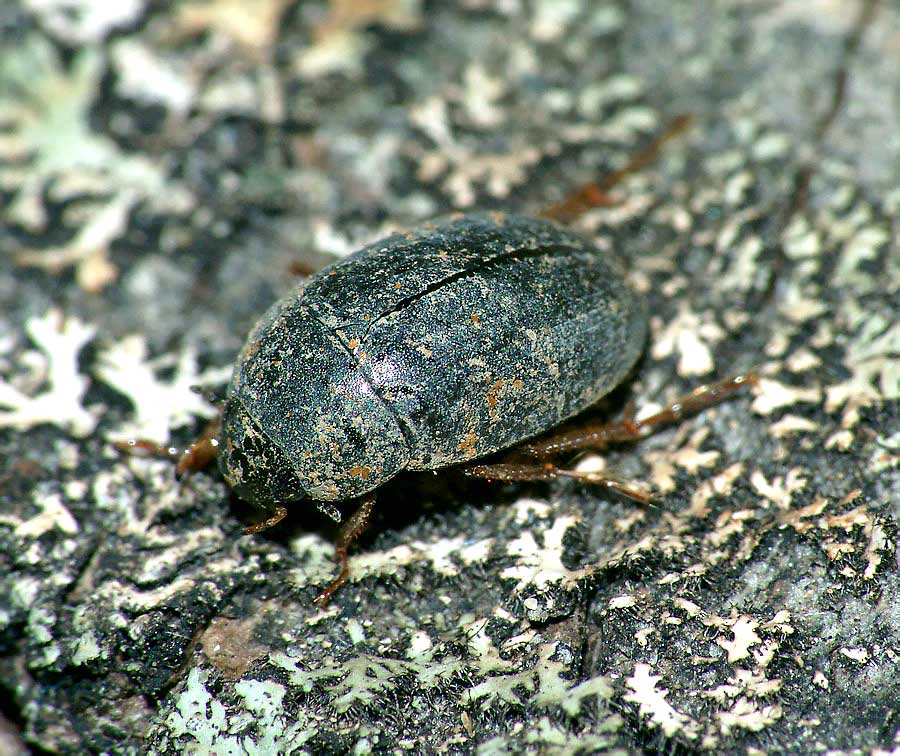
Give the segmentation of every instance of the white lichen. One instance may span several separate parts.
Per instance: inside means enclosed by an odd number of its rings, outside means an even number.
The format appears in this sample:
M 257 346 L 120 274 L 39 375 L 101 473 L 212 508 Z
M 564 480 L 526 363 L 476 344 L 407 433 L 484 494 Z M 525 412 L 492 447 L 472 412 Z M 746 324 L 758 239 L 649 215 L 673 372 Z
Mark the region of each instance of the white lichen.
M 118 271 L 110 260 L 108 254 L 111 243 L 122 235 L 127 228 L 129 214 L 136 200 L 136 195 L 128 190 L 124 190 L 106 204 L 98 207 L 96 212 L 83 224 L 70 240 L 61 245 L 20 251 L 16 258 L 19 265 L 38 267 L 56 275 L 68 267 L 75 267 L 77 283 L 84 291 L 98 292 L 116 279 Z
M 558 517 L 552 527 L 543 532 L 543 545 L 539 546 L 530 529 L 523 531 L 521 535 L 507 544 L 507 553 L 516 559 L 514 566 L 505 569 L 501 574 L 501 578 L 518 580 L 515 591 L 521 591 L 527 588 L 545 589 L 551 585 L 557 584 L 567 587 L 574 585 L 584 574 L 584 570 L 568 570 L 562 560 L 564 548 L 563 541 L 566 532 L 579 521 L 576 517 L 569 515 Z
M 95 43 L 103 40 L 114 30 L 130 26 L 138 20 L 145 10 L 146 0 L 119 0 L 112 2 L 105 0 L 23 0 L 24 8 L 36 17 L 42 26 L 59 38 L 73 44 Z
M 33 371 L 23 383 L 43 387 L 33 394 L 16 386 L 14 379 L 0 380 L 0 409 L 0 428 L 9 427 L 25 430 L 40 424 L 57 425 L 75 437 L 87 437 L 97 425 L 98 413 L 85 408 L 82 404 L 90 380 L 78 371 L 78 357 L 82 349 L 94 336 L 97 328 L 74 317 L 64 317 L 59 309 L 50 309 L 42 316 L 30 318 L 25 325 L 26 332 L 39 351 L 28 353 L 30 359 L 24 360 L 20 357 L 20 363 L 33 363 Z
M 631 692 L 622 697 L 624 701 L 638 704 L 640 716 L 649 718 L 652 725 L 659 727 L 666 736 L 670 737 L 678 733 L 692 739 L 698 736 L 699 726 L 693 719 L 677 710 L 666 700 L 668 689 L 659 689 L 655 686 L 663 677 L 650 674 L 651 668 L 649 664 L 639 663 L 635 665 L 634 674 L 625 681 Z
M 784 384 L 769 378 L 761 378 L 755 388 L 756 396 L 751 407 L 756 414 L 768 415 L 779 409 L 799 403 L 811 403 L 816 404 L 822 401 L 822 390 L 816 386 L 807 386 L 795 387 Z
M 778 721 L 782 715 L 782 706 L 778 704 L 764 705 L 744 697 L 739 697 L 730 711 L 717 713 L 723 734 L 728 735 L 732 729 L 739 728 L 753 732 L 757 732 Z
M 28 519 L 23 519 L 15 515 L 0 514 L 0 524 L 7 524 L 13 526 L 13 532 L 17 537 L 34 541 L 38 539 L 44 534 L 57 529 L 65 535 L 75 535 L 79 530 L 78 522 L 64 504 L 61 497 L 55 493 L 46 494 L 38 488 L 32 493 L 34 501 L 40 512 Z
M 759 621 L 745 615 L 729 618 L 711 617 L 705 621 L 705 624 L 730 631 L 733 639 L 717 638 L 716 643 L 728 653 L 727 659 L 729 663 L 734 663 L 750 656 L 750 649 L 754 646 L 763 642 L 761 637 L 755 632 L 759 627 Z
M 711 347 L 721 341 L 725 334 L 724 330 L 716 324 L 711 313 L 706 313 L 701 316 L 686 307 L 681 307 L 679 313 L 663 327 L 661 319 L 653 318 L 653 326 L 656 333 L 651 352 L 654 359 L 660 360 L 674 354 L 679 354 L 678 374 L 684 376 L 706 375 L 712 373 L 715 368 Z
M 856 333 L 847 348 L 845 363 L 852 373 L 848 380 L 826 387 L 825 410 L 831 412 L 842 409 L 841 426 L 845 429 L 852 428 L 858 421 L 861 409 L 879 402 L 900 398 L 900 322 L 880 314 L 858 313 L 855 325 Z
M 803 470 L 799 467 L 793 467 L 783 476 L 774 476 L 770 483 L 761 471 L 757 470 L 751 474 L 750 483 L 759 494 L 782 510 L 791 509 L 793 493 L 804 490 L 807 480 L 803 476 Z
M 197 417 L 212 418 L 218 410 L 193 389 L 197 386 L 214 385 L 224 382 L 230 374 L 230 368 L 212 368 L 202 371 L 198 370 L 197 355 L 193 349 L 185 348 L 178 354 L 167 353 L 150 360 L 145 337 L 138 335 L 129 335 L 105 348 L 98 356 L 95 373 L 98 378 L 130 399 L 135 409 L 134 417 L 108 433 L 108 437 L 114 440 L 141 438 L 165 444 L 173 429 L 193 424 Z M 161 371 L 173 369 L 172 378 L 161 378 Z

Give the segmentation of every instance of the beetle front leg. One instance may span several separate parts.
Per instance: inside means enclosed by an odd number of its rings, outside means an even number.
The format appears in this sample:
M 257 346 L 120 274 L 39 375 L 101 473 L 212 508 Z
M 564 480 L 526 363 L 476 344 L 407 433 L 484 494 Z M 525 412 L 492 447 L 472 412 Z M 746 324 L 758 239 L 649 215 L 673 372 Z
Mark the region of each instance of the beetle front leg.
M 141 453 L 172 460 L 176 463 L 175 474 L 178 479 L 206 468 L 216 459 L 218 452 L 219 438 L 221 430 L 221 415 L 217 416 L 209 422 L 199 437 L 187 447 L 183 449 L 178 447 L 165 445 L 145 439 L 132 439 L 112 444 L 118 451 L 130 454 Z
M 375 494 L 369 494 L 362 499 L 358 508 L 340 529 L 335 544 L 335 559 L 341 569 L 338 575 L 313 601 L 320 607 L 324 608 L 332 596 L 346 581 L 350 573 L 348 558 L 348 550 L 350 546 L 365 530 L 368 526 L 370 517 L 376 502 Z
M 287 508 L 283 506 L 276 506 L 273 511 L 272 515 L 260 522 L 250 526 L 245 527 L 243 531 L 245 535 L 257 534 L 274 526 L 281 522 L 287 515 Z

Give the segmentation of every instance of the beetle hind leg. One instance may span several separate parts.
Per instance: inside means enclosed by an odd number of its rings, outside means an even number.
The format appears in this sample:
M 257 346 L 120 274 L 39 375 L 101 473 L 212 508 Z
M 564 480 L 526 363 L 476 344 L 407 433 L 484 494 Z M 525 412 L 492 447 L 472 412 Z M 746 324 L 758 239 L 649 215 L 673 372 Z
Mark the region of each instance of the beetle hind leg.
M 687 130 L 693 119 L 689 114 L 682 114 L 677 116 L 645 147 L 629 159 L 625 166 L 606 175 L 595 181 L 579 186 L 558 202 L 545 208 L 539 212 L 540 216 L 566 225 L 576 220 L 591 208 L 613 206 L 620 203 L 610 195 L 610 190 L 628 176 L 641 170 L 654 161 L 665 143 Z
M 686 416 L 696 413 L 723 400 L 746 385 L 755 385 L 759 380 L 757 374 L 752 371 L 713 383 L 701 385 L 689 393 L 650 416 L 639 420 L 635 418 L 633 405 L 629 404 L 621 419 L 551 435 L 522 445 L 517 451 L 536 458 L 545 458 L 564 453 L 587 449 L 600 450 L 613 443 L 619 443 L 637 441 L 655 432 L 663 426 L 677 422 Z
M 508 462 L 466 466 L 463 471 L 467 476 L 485 479 L 490 481 L 523 482 L 549 481 L 562 477 L 572 478 L 593 485 L 601 486 L 643 504 L 651 504 L 653 500 L 649 494 L 629 484 L 599 472 L 564 469 L 549 463 L 525 463 Z
M 747 384 L 754 385 L 759 377 L 752 371 L 714 383 L 703 385 L 658 412 L 639 420 L 635 417 L 633 404 L 629 403 L 621 419 L 551 435 L 522 445 L 513 450 L 513 456 L 506 461 L 490 464 L 470 464 L 461 469 L 467 476 L 498 481 L 549 481 L 563 476 L 602 487 L 644 504 L 650 504 L 653 500 L 649 494 L 640 489 L 599 472 L 561 468 L 550 462 L 542 461 L 564 454 L 588 449 L 600 450 L 614 443 L 634 442 L 654 433 L 663 426 L 676 422 L 689 415 L 721 401 Z

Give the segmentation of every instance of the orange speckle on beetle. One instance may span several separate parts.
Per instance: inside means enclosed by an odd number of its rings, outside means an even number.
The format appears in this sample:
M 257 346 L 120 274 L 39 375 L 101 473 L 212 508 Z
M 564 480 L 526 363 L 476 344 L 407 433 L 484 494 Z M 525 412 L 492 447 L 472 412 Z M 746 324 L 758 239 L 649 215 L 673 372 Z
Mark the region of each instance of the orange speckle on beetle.
M 494 407 L 499 399 L 499 394 L 505 381 L 497 379 L 490 387 L 486 396 L 486 402 L 489 407 Z
M 457 447 L 459 451 L 464 452 L 468 457 L 473 457 L 477 454 L 476 449 L 480 437 L 475 433 L 471 432 L 464 435 Z
M 486 395 L 486 402 L 489 407 L 493 408 L 504 394 L 507 387 L 517 390 L 522 389 L 524 385 L 523 381 L 517 379 L 509 381 L 500 379 L 493 382 Z

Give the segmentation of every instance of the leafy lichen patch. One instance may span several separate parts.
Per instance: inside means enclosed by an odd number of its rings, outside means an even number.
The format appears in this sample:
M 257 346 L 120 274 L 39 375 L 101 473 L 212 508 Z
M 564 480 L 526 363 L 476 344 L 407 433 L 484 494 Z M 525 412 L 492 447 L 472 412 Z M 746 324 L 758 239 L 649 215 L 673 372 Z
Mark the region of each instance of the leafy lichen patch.
M 150 359 L 146 340 L 135 334 L 109 345 L 100 352 L 94 372 L 99 379 L 131 400 L 135 410 L 134 417 L 107 433 L 109 438 L 122 441 L 134 438 L 143 438 L 162 444 L 167 442 L 173 430 L 196 422 L 197 418 L 212 418 L 218 411 L 195 388 L 223 384 L 231 374 L 231 368 L 199 370 L 195 351 L 187 347 L 177 354 L 166 354 Z M 173 371 L 170 378 L 162 377 L 167 369 Z
M 97 423 L 97 414 L 85 408 L 82 404 L 88 385 L 88 378 L 80 372 L 78 359 L 83 347 L 92 340 L 97 328 L 73 316 L 67 318 L 60 309 L 50 309 L 44 315 L 30 318 L 25 325 L 26 332 L 39 351 L 30 353 L 31 359 L 18 358 L 20 364 L 32 363 L 30 373 L 5 380 L 0 379 L 0 426 L 24 430 L 40 424 L 55 424 L 77 437 L 85 437 L 92 433 Z
M 98 292 L 115 280 L 117 272 L 109 258 L 109 247 L 126 229 L 127 214 L 137 201 L 145 201 L 168 211 L 189 204 L 189 196 L 173 182 L 169 181 L 157 162 L 145 156 L 121 151 L 114 141 L 92 129 L 88 118 L 104 69 L 104 55 L 94 46 L 80 48 L 71 66 L 65 67 L 50 42 L 33 33 L 16 49 L 0 57 L 0 75 L 5 86 L 0 92 L 0 102 L 5 112 L 2 125 L 6 133 L 0 143 L 0 184 L 15 194 L 6 216 L 9 221 L 36 233 L 45 229 L 48 221 L 47 199 L 58 202 L 84 197 L 80 218 L 71 220 L 75 230 L 67 244 L 20 250 L 17 258 L 21 265 L 33 265 L 55 272 L 75 265 L 79 284 L 87 291 Z
M 637 704 L 639 713 L 650 720 L 653 726 L 659 727 L 669 737 L 680 733 L 689 739 L 695 739 L 699 732 L 699 725 L 688 716 L 674 708 L 666 699 L 669 691 L 664 688 L 657 688 L 657 684 L 662 680 L 661 676 L 650 674 L 651 668 L 648 664 L 640 663 L 635 665 L 633 675 L 626 681 L 631 692 L 622 697 L 627 702 Z

